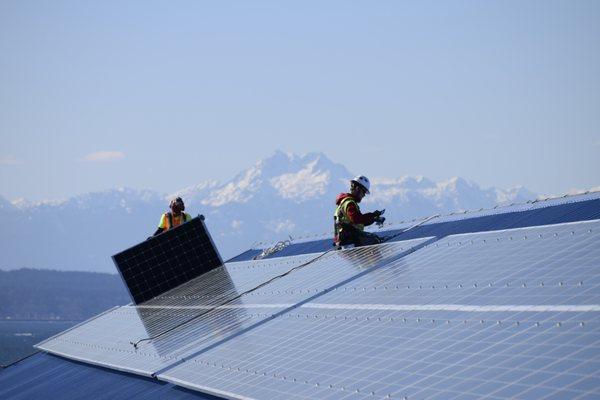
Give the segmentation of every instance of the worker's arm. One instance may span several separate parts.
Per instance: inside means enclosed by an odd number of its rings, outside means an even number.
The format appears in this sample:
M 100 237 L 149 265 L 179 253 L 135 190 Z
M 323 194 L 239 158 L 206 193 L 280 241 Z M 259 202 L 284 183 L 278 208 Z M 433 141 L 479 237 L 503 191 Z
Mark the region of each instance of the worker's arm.
M 356 206 L 355 204 L 351 203 L 347 205 L 347 214 L 349 219 L 351 220 L 353 224 L 361 224 L 367 226 L 373 224 L 375 221 L 375 213 L 368 213 L 362 214 Z
M 167 218 L 166 214 L 163 214 L 159 222 L 158 227 L 153 236 L 155 236 L 165 231 L 166 225 L 166 218 Z

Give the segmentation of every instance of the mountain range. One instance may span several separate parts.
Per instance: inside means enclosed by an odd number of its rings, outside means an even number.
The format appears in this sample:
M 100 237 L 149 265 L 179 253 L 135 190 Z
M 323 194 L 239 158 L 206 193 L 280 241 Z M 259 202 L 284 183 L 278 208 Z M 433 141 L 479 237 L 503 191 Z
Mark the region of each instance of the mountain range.
M 227 182 L 207 181 L 167 195 L 155 191 L 118 188 L 76 196 L 63 201 L 44 202 L 10 201 L 0 196 L 0 249 L 3 255 L 0 269 L 34 268 L 106 272 L 116 272 L 111 260 L 112 255 L 143 240 L 153 232 L 161 214 L 166 211 L 169 199 L 180 195 L 186 203 L 186 211 L 193 215 L 205 214 L 207 225 L 222 255 L 225 260 L 249 248 L 256 242 L 267 242 L 318 234 L 331 235 L 335 195 L 348 189 L 348 181 L 354 174 L 344 166 L 334 162 L 322 153 L 311 153 L 301 156 L 278 151 L 269 157 L 259 161 Z M 489 188 L 485 189 L 473 182 L 456 177 L 440 182 L 434 182 L 422 176 L 372 180 L 372 194 L 360 203 L 364 210 L 387 208 L 388 222 L 424 217 L 433 214 L 493 207 L 497 205 L 536 199 L 537 195 L 522 187 L 509 189 Z

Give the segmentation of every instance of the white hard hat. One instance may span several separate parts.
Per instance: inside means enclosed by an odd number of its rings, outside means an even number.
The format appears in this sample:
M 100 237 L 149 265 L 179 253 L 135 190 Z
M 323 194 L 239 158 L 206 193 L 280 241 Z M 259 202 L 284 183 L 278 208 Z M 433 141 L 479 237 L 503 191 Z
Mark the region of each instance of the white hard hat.
M 366 194 L 369 194 L 370 192 L 370 182 L 368 178 L 362 175 L 360 175 L 351 180 L 351 182 L 357 183 L 365 189 Z

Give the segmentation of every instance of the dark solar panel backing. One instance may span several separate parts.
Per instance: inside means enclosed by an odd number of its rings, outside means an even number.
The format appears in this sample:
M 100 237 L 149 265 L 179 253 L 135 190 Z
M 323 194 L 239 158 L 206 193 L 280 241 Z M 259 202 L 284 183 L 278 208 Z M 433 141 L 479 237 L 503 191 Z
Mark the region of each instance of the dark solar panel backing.
M 151 299 L 192 279 L 222 265 L 222 260 L 208 232 L 201 215 L 186 223 L 143 242 L 113 256 L 113 260 L 127 287 L 134 302 L 138 304 Z

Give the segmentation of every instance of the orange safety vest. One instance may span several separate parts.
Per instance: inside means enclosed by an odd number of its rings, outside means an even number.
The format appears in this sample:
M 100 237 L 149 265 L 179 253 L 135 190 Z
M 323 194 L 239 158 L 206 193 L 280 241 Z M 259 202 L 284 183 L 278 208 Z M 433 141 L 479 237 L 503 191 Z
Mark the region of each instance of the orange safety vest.
M 165 228 L 164 226 L 165 231 L 180 225 L 185 222 L 187 222 L 187 214 L 182 212 L 179 218 L 175 218 L 171 212 L 164 213 L 165 217 Z

